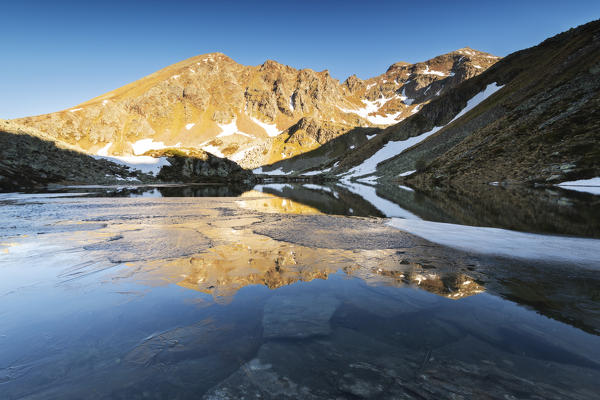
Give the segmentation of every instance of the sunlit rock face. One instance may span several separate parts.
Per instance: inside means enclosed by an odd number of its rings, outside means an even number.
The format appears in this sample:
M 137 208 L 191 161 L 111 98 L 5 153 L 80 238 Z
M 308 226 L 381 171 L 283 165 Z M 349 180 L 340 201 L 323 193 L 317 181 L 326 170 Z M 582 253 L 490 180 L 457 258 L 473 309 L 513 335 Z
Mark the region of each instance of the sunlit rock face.
M 107 156 L 142 155 L 145 151 L 171 147 L 203 149 L 220 157 L 225 157 L 247 168 L 253 168 L 308 151 L 356 127 L 363 126 L 389 126 L 405 118 L 421 106 L 463 81 L 482 72 L 497 61 L 498 57 L 470 49 L 461 49 L 424 62 L 413 64 L 394 64 L 384 74 L 366 80 L 350 77 L 343 83 L 331 77 L 328 71 L 300 70 L 269 60 L 258 66 L 244 66 L 220 53 L 199 55 L 162 69 L 146 77 L 69 109 L 49 114 L 19 119 L 19 123 L 36 128 L 92 154 Z M 292 128 L 305 117 L 310 117 L 313 125 L 301 123 Z

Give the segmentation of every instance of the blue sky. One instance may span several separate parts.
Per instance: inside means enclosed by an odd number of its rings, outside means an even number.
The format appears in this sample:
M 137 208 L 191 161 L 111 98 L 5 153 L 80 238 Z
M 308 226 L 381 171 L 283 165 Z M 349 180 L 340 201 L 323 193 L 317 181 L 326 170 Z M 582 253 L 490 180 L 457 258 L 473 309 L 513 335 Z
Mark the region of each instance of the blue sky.
M 363 79 L 380 74 L 391 64 L 398 61 L 418 62 L 466 46 L 501 56 L 538 43 L 547 37 L 600 17 L 600 0 L 444 1 L 312 1 L 151 1 L 34 1 L 4 1 L 0 7 L 4 19 L 0 27 L 0 118 L 13 118 L 50 112 L 70 107 L 147 75 L 165 66 L 199 54 L 221 51 L 242 64 L 257 65 L 270 58 L 297 68 L 329 69 L 333 77 L 342 80 L 354 73 Z

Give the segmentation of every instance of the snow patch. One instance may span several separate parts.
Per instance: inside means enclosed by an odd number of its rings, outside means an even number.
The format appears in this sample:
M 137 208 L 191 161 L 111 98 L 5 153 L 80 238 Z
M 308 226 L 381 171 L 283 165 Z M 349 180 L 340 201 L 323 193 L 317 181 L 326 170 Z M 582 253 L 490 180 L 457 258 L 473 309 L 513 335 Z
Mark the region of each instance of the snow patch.
M 495 228 L 467 226 L 436 222 L 392 219 L 388 225 L 421 237 L 432 242 L 459 249 L 484 254 L 498 255 L 513 258 L 546 260 L 560 262 L 572 262 L 589 265 L 596 269 L 600 268 L 600 240 L 592 239 L 533 234 Z
M 157 150 L 164 149 L 170 147 L 180 147 L 179 143 L 173 146 L 167 146 L 162 142 L 153 142 L 153 139 L 142 139 L 137 141 L 131 145 L 134 153 L 134 155 L 139 155 L 143 154 L 148 151 L 153 150 Z
M 377 165 L 383 161 L 384 161 L 399 154 L 410 147 L 424 140 L 438 131 L 443 127 L 436 127 L 431 130 L 420 135 L 406 139 L 406 140 L 394 142 L 391 141 L 386 144 L 379 150 L 369 158 L 359 165 L 350 170 L 350 176 L 360 176 L 375 173 Z
M 191 128 L 195 126 L 195 123 L 189 123 L 185 125 L 186 130 L 190 130 Z
M 70 112 L 74 112 L 84 109 L 82 108 L 77 108 L 69 110 Z
M 402 177 L 411 175 L 417 171 L 415 170 L 410 170 L 412 171 L 407 171 L 400 174 L 398 175 Z
M 221 158 L 225 158 L 224 154 L 221 152 L 219 148 L 213 145 L 207 145 L 209 146 L 205 146 L 201 147 L 203 151 L 210 153 L 216 156 Z
M 433 70 L 429 70 L 429 66 L 427 64 L 426 67 L 425 71 L 420 72 L 423 74 L 430 75 L 445 76 L 448 75 L 442 72 Z
M 560 183 L 556 186 L 566 189 L 600 195 L 600 177 L 595 177 L 597 178 L 586 179 L 574 181 L 569 181 Z
M 361 100 L 365 105 L 364 107 L 357 109 L 348 109 L 337 106 L 339 110 L 345 113 L 354 113 L 365 119 L 367 119 L 370 123 L 378 125 L 388 125 L 396 123 L 401 121 L 395 119 L 400 116 L 401 112 L 393 114 L 387 114 L 384 116 L 378 115 L 372 116 L 368 114 L 377 113 L 387 102 L 397 97 L 396 96 L 389 98 L 382 97 L 374 101 L 366 100 Z
M 92 156 L 97 159 L 102 159 L 131 168 L 131 169 L 154 175 L 158 174 L 158 173 L 163 166 L 168 166 L 172 165 L 168 162 L 166 157 L 155 158 L 148 156 Z
M 292 172 L 285 172 L 279 168 L 275 170 L 269 171 L 263 171 L 262 167 L 258 167 L 260 168 L 257 168 L 252 171 L 254 174 L 271 175 L 287 175 L 291 173 Z
M 99 156 L 108 156 L 108 152 L 111 146 L 112 146 L 112 142 L 110 142 L 100 149 L 98 150 L 96 154 Z
M 259 120 L 257 118 L 251 117 L 250 117 L 253 122 L 254 122 L 263 128 L 266 132 L 269 137 L 273 137 L 277 136 L 283 132 L 279 130 L 278 130 L 276 126 L 276 124 L 269 124 Z
M 325 171 L 314 170 L 316 171 L 311 171 L 300 174 L 302 176 L 308 176 L 321 174 L 321 173 Z
M 235 134 L 242 135 L 248 137 L 255 137 L 251 135 L 240 131 L 238 130 L 236 119 L 234 119 L 228 124 L 217 124 L 222 131 L 222 132 L 217 135 L 216 137 L 222 137 L 229 136 Z

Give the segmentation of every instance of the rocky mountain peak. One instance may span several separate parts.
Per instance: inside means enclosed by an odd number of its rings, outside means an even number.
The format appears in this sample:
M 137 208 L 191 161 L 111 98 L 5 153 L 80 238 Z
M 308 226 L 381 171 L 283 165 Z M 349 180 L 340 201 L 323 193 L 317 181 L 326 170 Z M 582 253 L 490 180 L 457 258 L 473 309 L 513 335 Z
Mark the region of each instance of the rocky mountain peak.
M 352 75 L 342 83 L 331 77 L 328 70 L 297 69 L 270 59 L 257 66 L 241 65 L 222 53 L 215 52 L 196 56 L 165 68 L 137 81 L 67 110 L 45 115 L 20 119 L 20 123 L 37 128 L 93 154 L 122 155 L 137 155 L 139 148 L 158 149 L 167 147 L 204 149 L 220 157 L 227 157 L 247 167 L 252 167 L 284 157 L 285 152 L 275 153 L 271 150 L 273 139 L 307 116 L 314 122 L 300 128 L 312 144 L 320 144 L 353 127 L 386 126 L 394 124 L 418 111 L 422 105 L 467 78 L 482 72 L 497 60 L 465 48 L 422 63 L 411 64 L 400 62 L 393 64 L 384 74 L 365 80 Z M 306 150 L 299 145 L 288 153 L 297 154 Z M 334 128 L 320 129 L 328 124 L 334 124 Z M 478 68 L 473 66 L 476 56 Z

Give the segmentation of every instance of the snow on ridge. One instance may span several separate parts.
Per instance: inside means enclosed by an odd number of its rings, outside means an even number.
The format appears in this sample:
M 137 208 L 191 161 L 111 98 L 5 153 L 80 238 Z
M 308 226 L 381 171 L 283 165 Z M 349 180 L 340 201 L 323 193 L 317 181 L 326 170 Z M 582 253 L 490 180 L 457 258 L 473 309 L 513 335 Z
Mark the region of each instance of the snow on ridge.
M 411 175 L 417 171 L 415 170 L 409 170 L 411 171 L 407 171 L 400 174 L 398 175 L 402 177 Z
M 429 70 L 429 66 L 427 64 L 426 67 L 425 71 L 420 72 L 423 74 L 430 75 L 444 76 L 446 76 L 448 75 L 443 72 L 433 70 Z
M 398 97 L 394 96 L 395 97 L 387 98 L 381 97 L 375 101 L 365 100 L 361 100 L 365 106 L 358 109 L 348 109 L 337 106 L 339 110 L 345 113 L 354 113 L 365 119 L 367 119 L 370 123 L 378 125 L 389 125 L 401 122 L 395 118 L 397 118 L 401 115 L 402 111 L 392 114 L 387 114 L 384 116 L 378 115 L 372 116 L 368 114 L 377 113 L 387 102 Z
M 383 147 L 370 157 L 357 166 L 351 169 L 349 177 L 356 177 L 375 173 L 377 165 L 382 162 L 399 154 L 410 147 L 424 140 L 438 131 L 443 127 L 435 127 L 429 131 L 414 137 L 412 137 L 402 141 L 391 141 L 385 144 Z
M 423 141 L 460 117 L 472 109 L 498 90 L 503 87 L 494 83 L 488 85 L 484 90 L 474 96 L 468 101 L 466 106 L 447 124 L 443 126 L 435 127 L 429 131 L 402 141 L 390 141 L 370 157 L 354 168 L 350 169 L 349 174 L 346 179 L 375 173 L 378 164 L 399 154 L 411 147 Z
M 283 131 L 278 130 L 276 124 L 269 124 L 259 120 L 259 119 L 250 116 L 251 120 L 255 123 L 262 127 L 266 132 L 269 137 L 273 137 L 277 136 L 283 132 Z
M 77 108 L 69 110 L 69 112 L 74 112 L 84 109 L 82 108 Z

